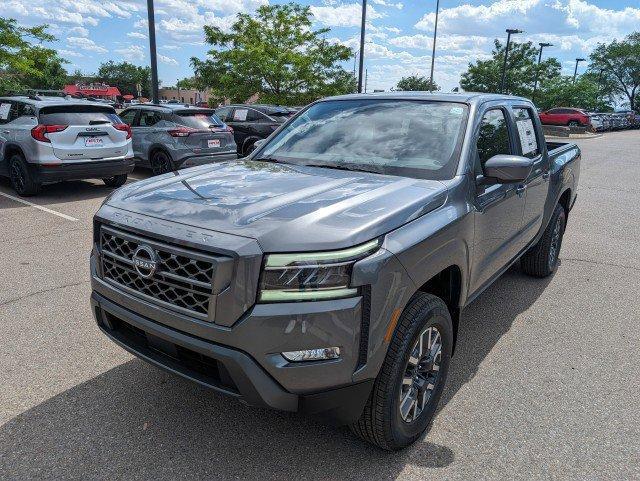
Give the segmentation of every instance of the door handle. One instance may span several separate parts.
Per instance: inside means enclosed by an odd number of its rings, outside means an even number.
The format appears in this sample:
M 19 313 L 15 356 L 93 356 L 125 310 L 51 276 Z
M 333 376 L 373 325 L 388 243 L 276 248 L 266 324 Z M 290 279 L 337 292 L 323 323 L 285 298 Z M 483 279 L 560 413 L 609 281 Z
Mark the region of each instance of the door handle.
M 545 171 L 542 175 L 543 180 L 548 180 L 550 177 L 550 173 L 549 171 Z
M 518 185 L 516 189 L 516 194 L 520 197 L 522 197 L 524 194 L 526 190 L 526 185 L 520 184 L 522 185 Z

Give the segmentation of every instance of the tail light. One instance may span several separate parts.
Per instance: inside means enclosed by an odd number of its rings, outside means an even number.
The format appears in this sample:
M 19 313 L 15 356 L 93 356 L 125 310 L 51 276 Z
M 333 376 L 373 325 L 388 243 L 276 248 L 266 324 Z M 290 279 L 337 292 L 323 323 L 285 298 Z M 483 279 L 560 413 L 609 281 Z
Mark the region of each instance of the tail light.
M 126 132 L 126 139 L 130 139 L 132 135 L 131 129 L 129 125 L 124 123 L 120 123 L 118 124 L 113 124 L 113 127 L 117 130 Z
M 35 127 L 31 129 L 31 135 L 35 140 L 43 142 L 50 143 L 50 139 L 45 134 L 51 133 L 60 132 L 64 130 L 69 126 L 65 125 L 46 125 L 40 124 Z
M 185 127 L 181 127 L 181 128 L 170 130 L 167 132 L 173 137 L 186 137 L 190 135 L 192 133 L 196 131 L 195 129 Z

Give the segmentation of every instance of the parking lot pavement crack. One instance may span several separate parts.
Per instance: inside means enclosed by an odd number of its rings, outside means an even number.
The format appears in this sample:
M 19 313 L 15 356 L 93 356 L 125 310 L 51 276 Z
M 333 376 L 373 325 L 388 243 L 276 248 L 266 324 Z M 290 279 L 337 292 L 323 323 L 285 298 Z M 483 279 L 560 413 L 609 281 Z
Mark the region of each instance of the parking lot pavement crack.
M 631 266 L 609 262 L 599 261 L 595 261 L 587 259 L 575 258 L 570 258 L 562 257 L 561 260 L 566 261 L 581 262 L 596 265 L 606 266 L 632 270 L 640 273 L 640 267 Z
M 25 299 L 39 295 L 45 293 L 53 291 L 70 287 L 74 287 L 89 283 L 91 281 L 83 281 L 81 282 L 72 283 L 41 290 L 39 291 L 27 293 L 21 296 L 14 298 L 6 300 L 7 301 L 0 302 L 0 306 L 5 306 L 16 302 Z

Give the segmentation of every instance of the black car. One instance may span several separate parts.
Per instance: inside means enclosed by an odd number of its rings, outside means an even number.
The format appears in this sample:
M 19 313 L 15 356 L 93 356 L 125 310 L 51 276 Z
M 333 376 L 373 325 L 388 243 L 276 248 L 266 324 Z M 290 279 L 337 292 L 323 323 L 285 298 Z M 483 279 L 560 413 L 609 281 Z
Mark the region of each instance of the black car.
M 231 105 L 220 107 L 215 110 L 216 115 L 224 122 L 233 128 L 238 151 L 241 156 L 247 156 L 253 149 L 254 143 L 258 140 L 266 138 L 280 126 L 285 121 L 294 114 L 290 108 L 270 105 Z

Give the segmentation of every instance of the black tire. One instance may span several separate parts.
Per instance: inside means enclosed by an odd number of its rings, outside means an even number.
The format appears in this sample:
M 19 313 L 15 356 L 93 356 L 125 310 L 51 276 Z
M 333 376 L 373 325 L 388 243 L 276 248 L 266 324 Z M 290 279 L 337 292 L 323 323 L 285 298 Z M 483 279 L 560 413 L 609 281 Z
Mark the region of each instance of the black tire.
M 12 187 L 20 196 L 35 196 L 40 190 L 41 184 L 35 180 L 33 173 L 31 169 L 21 154 L 15 152 L 9 159 L 8 168 L 9 166 L 9 175 Z
M 104 183 L 106 186 L 116 188 L 121 186 L 125 184 L 127 180 L 128 176 L 127 174 L 120 174 L 109 178 L 104 178 L 102 179 Z
M 248 156 L 255 148 L 255 142 L 259 139 L 248 139 L 244 144 L 242 150 L 241 156 L 244 157 Z
M 453 331 L 451 317 L 446 305 L 440 298 L 430 294 L 418 292 L 411 299 L 399 320 L 381 369 L 375 381 L 371 394 L 359 420 L 351 426 L 352 431 L 362 439 L 386 450 L 398 450 L 410 445 L 424 433 L 433 418 L 443 390 L 448 372 L 453 344 Z M 403 380 L 412 377 L 409 373 L 412 368 L 409 362 L 411 354 L 416 354 L 415 348 L 421 334 L 431 331 L 432 327 L 440 334 L 441 342 L 439 369 L 429 381 L 428 386 L 432 385 L 428 399 L 419 413 L 412 420 L 406 420 L 401 413 L 401 398 L 404 389 L 413 389 L 414 383 L 409 387 L 404 385 Z M 421 362 L 413 366 L 423 366 Z M 419 390 L 416 399 L 420 397 Z
M 174 171 L 175 169 L 172 161 L 169 155 L 165 151 L 161 150 L 156 150 L 151 154 L 150 159 L 150 163 L 152 171 L 154 175 L 159 175 Z
M 548 225 L 538 243 L 531 247 L 521 258 L 521 266 L 523 271 L 529 275 L 542 278 L 551 275 L 557 268 L 561 246 L 566 225 L 566 214 L 564 209 L 559 203 L 555 208 Z

